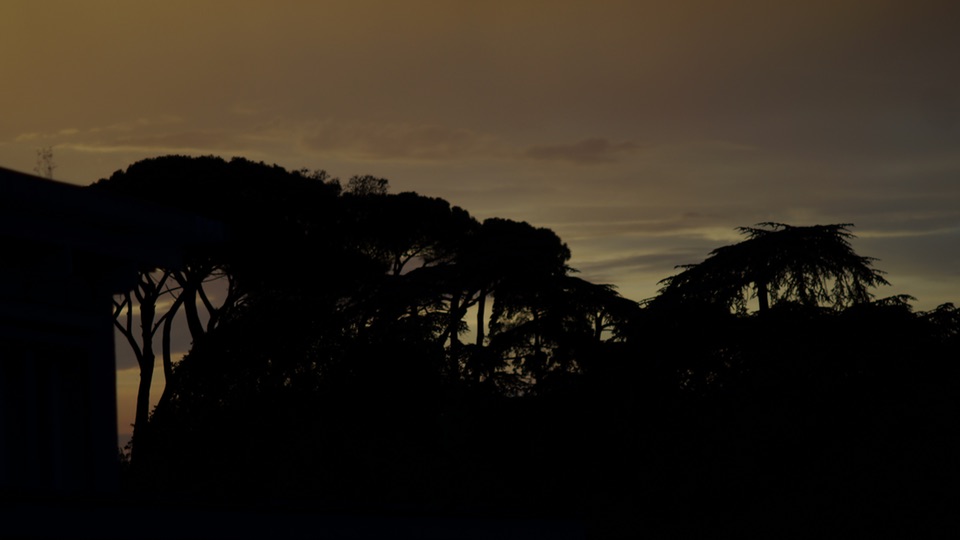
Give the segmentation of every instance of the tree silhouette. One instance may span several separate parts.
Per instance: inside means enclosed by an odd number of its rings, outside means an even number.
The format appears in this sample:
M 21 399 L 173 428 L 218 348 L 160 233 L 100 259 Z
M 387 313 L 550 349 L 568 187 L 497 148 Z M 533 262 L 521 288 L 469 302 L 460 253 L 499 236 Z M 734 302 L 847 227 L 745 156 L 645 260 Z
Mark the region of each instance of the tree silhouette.
M 819 225 L 799 227 L 776 223 L 762 223 L 754 227 L 741 227 L 737 229 L 748 238 L 744 241 L 716 249 L 701 263 L 683 266 L 683 271 L 662 281 L 659 302 L 711 304 L 744 313 L 749 298 L 757 298 L 760 312 L 767 311 L 774 302 L 793 301 L 807 306 L 822 305 L 838 308 L 869 301 L 872 297 L 870 288 L 888 284 L 881 272 L 871 267 L 874 259 L 857 255 L 849 244 L 853 236 L 848 229 L 852 224 Z
M 386 195 L 389 191 L 389 180 L 369 175 L 357 175 L 349 178 L 345 191 L 348 193 L 359 196 L 380 195 Z
M 171 322 L 181 304 L 182 295 L 163 313 L 158 318 L 157 309 L 160 298 L 170 293 L 167 283 L 171 276 L 171 271 L 149 272 L 140 272 L 137 284 L 133 291 L 123 294 L 121 298 L 114 300 L 114 322 L 116 327 L 131 347 L 137 361 L 140 372 L 140 379 L 138 388 L 133 436 L 134 440 L 144 440 L 146 431 L 150 404 L 150 394 L 156 357 L 154 343 L 155 334 L 162 326 L 163 330 L 162 354 L 165 375 L 168 381 L 172 374 L 172 365 L 170 349 L 170 328 Z M 135 328 L 133 314 L 134 298 L 139 308 L 139 331 Z M 131 460 L 136 460 L 137 446 L 131 447 Z
M 700 533 L 774 524 L 798 509 L 855 515 L 864 508 L 933 507 L 939 498 L 925 490 L 931 478 L 946 485 L 956 480 L 957 355 L 960 350 L 960 315 L 952 304 L 916 314 L 905 296 L 872 300 L 871 288 L 887 283 L 870 258 L 854 253 L 848 224 L 795 227 L 771 222 L 738 229 L 746 238 L 664 280 L 660 295 L 643 306 L 620 296 L 612 285 L 590 283 L 569 267 L 570 250 L 552 230 L 494 216 L 481 222 L 446 201 L 413 193 L 389 194 L 385 179 L 358 176 L 345 189 L 322 173 L 293 172 L 243 160 L 167 157 L 137 163 L 97 188 L 127 190 L 153 201 L 217 219 L 230 227 L 230 239 L 217 249 L 189 254 L 178 268 L 143 269 L 139 287 L 117 300 L 117 325 L 146 363 L 158 334 L 167 353 L 174 313 L 182 315 L 194 341 L 183 361 L 163 363 L 171 383 L 147 421 L 149 437 L 139 432 L 135 480 L 140 488 L 239 502 L 293 500 L 306 505 L 377 513 L 405 508 L 439 514 L 589 516 L 601 538 L 644 508 L 652 534 Z M 753 297 L 763 314 L 744 316 Z M 459 340 L 471 326 L 477 334 L 468 344 Z M 223 292 L 209 288 L 214 278 L 227 284 Z M 131 305 L 142 311 L 138 329 Z
M 161 345 L 165 382 L 161 403 L 170 399 L 176 383 L 171 347 L 171 331 L 175 314 L 182 312 L 192 340 L 196 342 L 226 319 L 244 303 L 251 291 L 280 277 L 287 269 L 277 270 L 272 259 L 282 252 L 285 261 L 306 256 L 295 242 L 306 235 L 307 214 L 320 209 L 319 216 L 334 218 L 323 211 L 327 201 L 339 194 L 339 186 L 321 171 L 311 175 L 302 171 L 291 173 L 279 167 L 260 164 L 237 158 L 229 162 L 213 157 L 189 158 L 181 155 L 142 160 L 92 185 L 92 189 L 107 190 L 218 220 L 230 227 L 229 238 L 225 245 L 207 247 L 202 251 L 186 253 L 178 268 L 141 268 L 137 289 L 115 302 L 116 325 L 135 353 L 141 372 L 132 454 L 136 454 L 137 441 L 144 439 L 155 355 L 154 338 L 161 329 Z M 216 301 L 207 289 L 214 280 L 225 284 Z M 165 311 L 161 311 L 161 298 L 168 295 L 174 300 Z M 134 328 L 133 315 L 136 310 L 140 315 L 140 330 Z
M 36 164 L 33 170 L 41 177 L 49 179 L 53 179 L 54 174 L 53 172 L 56 167 L 53 155 L 53 148 L 49 146 L 38 149 L 36 152 Z
M 451 262 L 458 242 L 476 222 L 466 211 L 442 199 L 423 196 L 413 192 L 406 192 L 395 195 L 372 193 L 359 194 L 348 189 L 340 204 L 345 205 L 350 223 L 345 228 L 360 248 L 372 259 L 383 261 L 389 275 L 398 276 L 409 271 L 414 263 L 418 268 L 443 265 Z

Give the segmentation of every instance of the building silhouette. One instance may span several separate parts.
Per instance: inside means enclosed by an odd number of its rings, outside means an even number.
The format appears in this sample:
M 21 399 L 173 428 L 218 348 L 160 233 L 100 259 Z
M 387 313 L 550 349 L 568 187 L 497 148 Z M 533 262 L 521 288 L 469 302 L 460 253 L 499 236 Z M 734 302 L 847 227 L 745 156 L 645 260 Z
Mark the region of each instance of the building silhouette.
M 130 199 L 0 168 L 0 385 L 0 494 L 68 494 L 109 493 L 118 487 L 118 456 L 113 308 L 112 296 L 134 288 L 139 270 L 160 266 L 175 269 L 187 249 L 222 240 L 224 231 L 217 223 Z

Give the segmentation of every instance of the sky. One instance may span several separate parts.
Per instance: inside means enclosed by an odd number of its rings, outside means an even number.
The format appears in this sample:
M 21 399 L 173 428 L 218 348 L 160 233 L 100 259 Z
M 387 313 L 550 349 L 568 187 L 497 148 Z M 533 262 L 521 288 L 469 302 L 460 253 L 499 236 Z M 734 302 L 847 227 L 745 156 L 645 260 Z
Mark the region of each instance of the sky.
M 656 295 L 658 281 L 676 272 L 675 265 L 701 262 L 712 249 L 739 240 L 735 228 L 770 221 L 798 225 L 852 223 L 857 253 L 875 258 L 891 284 L 876 295 L 912 294 L 917 310 L 960 300 L 960 6 L 953 0 L 659 1 L 370 1 L 108 1 L 4 0 L 0 6 L 0 166 L 32 172 L 39 148 L 52 147 L 58 180 L 86 185 L 143 158 L 169 154 L 239 156 L 292 168 L 324 169 L 344 180 L 358 173 L 389 178 L 392 190 L 442 197 L 481 219 L 496 215 L 554 229 L 573 251 L 572 265 L 591 281 L 615 284 L 623 295 L 638 301 Z

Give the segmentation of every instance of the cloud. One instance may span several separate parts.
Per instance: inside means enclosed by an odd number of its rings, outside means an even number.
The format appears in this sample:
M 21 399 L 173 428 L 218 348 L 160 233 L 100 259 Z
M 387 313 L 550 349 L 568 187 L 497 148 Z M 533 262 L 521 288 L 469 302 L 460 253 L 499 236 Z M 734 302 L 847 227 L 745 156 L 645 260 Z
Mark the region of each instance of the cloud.
M 41 133 L 31 132 L 29 133 L 24 133 L 19 135 L 15 138 L 15 142 L 22 142 L 33 141 L 38 140 L 45 137 Z
M 524 154 L 526 157 L 539 160 L 558 161 L 565 161 L 588 164 L 611 162 L 616 161 L 620 155 L 636 152 L 641 146 L 629 141 L 616 143 L 604 138 L 588 138 L 577 143 L 566 145 L 534 146 L 527 149 Z
M 83 129 L 72 127 L 42 132 L 28 132 L 17 135 L 13 141 L 18 143 L 40 141 L 58 146 L 70 147 L 87 146 L 132 146 L 141 147 L 151 138 L 165 137 L 170 138 L 178 135 L 160 132 L 172 126 L 185 123 L 182 118 L 167 115 L 154 118 L 141 118 L 131 121 L 91 127 Z
M 345 154 L 350 157 L 364 159 L 407 160 L 442 160 L 483 156 L 497 153 L 495 142 L 492 137 L 466 129 L 449 127 L 440 125 L 386 124 L 381 125 L 370 123 L 357 124 L 325 123 L 303 138 L 302 143 L 308 150 L 322 154 Z
M 695 250 L 674 250 L 652 253 L 634 254 L 600 260 L 583 262 L 578 268 L 581 272 L 592 274 L 615 274 L 624 272 L 643 271 L 657 271 L 670 272 L 678 265 L 687 260 L 699 258 L 704 259 L 706 255 Z
M 215 130 L 192 130 L 168 133 L 133 135 L 128 135 L 88 140 L 83 143 L 64 143 L 62 147 L 85 152 L 101 153 L 134 151 L 152 153 L 203 153 L 213 151 L 224 151 L 237 149 L 243 145 L 239 143 L 241 139 L 236 135 L 228 132 Z
M 150 155 L 173 154 L 195 154 L 262 155 L 265 151 L 284 146 L 290 147 L 295 138 L 292 134 L 269 125 L 235 128 L 216 126 L 205 127 L 176 117 L 161 117 L 149 119 L 143 118 L 132 121 L 91 128 L 81 132 L 75 129 L 67 137 L 62 132 L 55 147 L 90 154 L 137 154 Z

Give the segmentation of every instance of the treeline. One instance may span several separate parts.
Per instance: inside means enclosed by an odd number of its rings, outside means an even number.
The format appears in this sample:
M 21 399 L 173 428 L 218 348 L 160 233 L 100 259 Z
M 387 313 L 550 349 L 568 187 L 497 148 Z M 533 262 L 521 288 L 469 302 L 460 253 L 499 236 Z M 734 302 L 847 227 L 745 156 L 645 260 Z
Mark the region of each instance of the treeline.
M 929 312 L 915 312 L 905 296 L 875 300 L 871 290 L 886 282 L 871 260 L 852 252 L 848 225 L 802 227 L 768 224 L 742 230 L 747 238 L 666 279 L 658 297 L 640 304 L 619 296 L 613 287 L 576 278 L 567 246 L 550 230 L 498 217 L 480 221 L 444 200 L 411 193 L 390 194 L 387 180 L 366 176 L 343 183 L 321 171 L 289 171 L 244 160 L 169 156 L 139 162 L 93 185 L 219 220 L 230 233 L 222 245 L 200 247 L 177 268 L 143 268 L 137 289 L 116 301 L 117 326 L 139 358 L 142 384 L 126 480 L 134 491 L 229 501 L 296 501 L 325 508 L 367 511 L 581 516 L 591 521 L 598 535 L 640 530 L 676 535 L 770 527 L 785 521 L 805 530 L 829 516 L 851 527 L 907 515 L 932 528 L 948 509 L 935 486 L 954 487 L 957 477 L 957 361 L 960 350 L 960 313 L 949 303 Z M 174 364 L 169 336 L 181 313 L 194 343 L 188 355 Z M 148 408 L 156 357 L 163 359 L 166 384 L 155 411 Z

